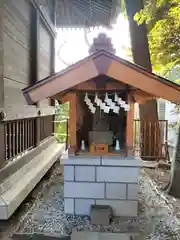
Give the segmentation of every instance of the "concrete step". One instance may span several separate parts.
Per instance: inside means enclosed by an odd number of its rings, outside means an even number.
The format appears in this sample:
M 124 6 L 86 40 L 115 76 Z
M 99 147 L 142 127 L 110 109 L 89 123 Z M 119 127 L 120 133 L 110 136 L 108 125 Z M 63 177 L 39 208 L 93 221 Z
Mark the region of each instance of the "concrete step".
M 70 240 L 71 238 L 70 236 L 66 235 L 51 235 L 40 233 L 28 234 L 24 233 L 26 234 L 15 233 L 17 234 L 12 234 L 14 235 L 10 238 L 13 240 Z
M 50 144 L 45 147 L 42 151 L 37 151 L 41 146 L 37 147 L 34 151 L 36 151 L 36 154 L 31 154 L 31 150 L 27 155 L 22 157 L 26 163 L 25 165 L 21 164 L 20 168 L 14 170 L 9 176 L 5 177 L 3 182 L 0 185 L 0 220 L 7 220 L 15 211 L 22 202 L 28 195 L 51 167 L 54 163 L 61 155 L 64 150 L 64 145 L 59 144 L 55 141 L 50 140 Z M 13 168 L 10 165 L 9 167 L 2 171 L 8 171 L 8 168 Z M 27 162 L 25 157 L 28 157 L 29 162 Z M 18 165 L 18 162 L 13 164 L 16 166 L 14 168 Z
M 133 240 L 133 237 L 131 235 L 123 233 L 112 233 L 92 232 L 84 231 L 80 232 L 74 231 L 71 236 L 71 240 Z

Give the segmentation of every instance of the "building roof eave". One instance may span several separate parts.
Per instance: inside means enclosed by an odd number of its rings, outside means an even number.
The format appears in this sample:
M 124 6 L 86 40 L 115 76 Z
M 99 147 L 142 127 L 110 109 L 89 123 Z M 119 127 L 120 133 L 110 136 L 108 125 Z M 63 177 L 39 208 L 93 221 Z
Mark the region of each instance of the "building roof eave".
M 115 20 L 120 12 L 120 5 L 118 0 L 91 0 L 91 4 L 90 6 L 90 1 L 86 0 L 73 0 L 75 1 L 67 0 L 56 0 L 56 23 L 58 28 L 83 28 L 85 27 L 85 23 L 88 19 L 88 26 L 91 27 L 101 26 L 110 27 L 112 22 Z

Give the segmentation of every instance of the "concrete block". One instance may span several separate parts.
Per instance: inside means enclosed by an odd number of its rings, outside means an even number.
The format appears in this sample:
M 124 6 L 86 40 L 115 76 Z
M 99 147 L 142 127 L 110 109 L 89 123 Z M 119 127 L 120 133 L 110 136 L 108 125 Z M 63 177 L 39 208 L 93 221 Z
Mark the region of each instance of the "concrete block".
M 121 166 L 132 167 L 130 166 L 135 167 L 140 167 L 138 168 L 142 167 L 142 161 L 136 159 L 135 157 L 123 158 L 119 156 L 119 157 L 114 156 L 112 157 L 111 157 L 106 156 L 102 157 L 102 165 L 109 166 Z
M 108 226 L 110 223 L 112 216 L 112 208 L 108 206 L 96 205 L 92 205 L 91 208 L 91 223 L 95 225 L 101 225 Z
M 78 215 L 86 215 L 90 216 L 90 213 L 91 205 L 95 204 L 95 200 L 91 199 L 75 199 L 75 214 Z
M 139 184 L 128 184 L 127 189 L 128 189 L 128 193 L 127 196 L 129 200 L 137 200 L 138 198 L 138 194 L 140 190 L 140 188 Z
M 74 181 L 74 166 L 64 166 L 64 181 Z
M 86 198 L 91 199 L 104 198 L 104 183 L 93 183 L 69 182 L 65 182 L 64 185 L 64 197 L 71 198 Z
M 100 157 L 96 158 L 92 158 L 90 157 L 86 158 L 80 157 L 73 156 L 75 157 L 71 157 L 70 159 L 64 159 L 63 162 L 64 165 L 80 165 L 84 166 L 88 165 L 93 166 L 98 165 L 96 166 L 100 165 Z
M 116 183 L 107 183 L 106 186 L 106 198 L 111 199 L 126 199 L 126 184 Z
M 95 180 L 95 167 L 91 166 L 75 166 L 75 181 L 82 181 L 87 182 L 85 181 L 89 182 L 87 181 L 94 182 Z
M 64 200 L 64 212 L 67 214 L 74 214 L 74 199 L 70 199 L 66 198 Z
M 138 212 L 138 203 L 137 201 L 133 201 L 125 200 L 127 201 L 119 200 L 96 200 L 96 204 L 99 205 L 108 205 L 112 207 L 113 211 L 113 215 L 116 216 L 129 216 L 136 217 Z
M 128 183 L 137 183 L 139 178 L 139 174 L 140 172 L 139 168 L 135 167 L 97 167 L 97 182 L 112 182 L 119 183 L 117 182 Z

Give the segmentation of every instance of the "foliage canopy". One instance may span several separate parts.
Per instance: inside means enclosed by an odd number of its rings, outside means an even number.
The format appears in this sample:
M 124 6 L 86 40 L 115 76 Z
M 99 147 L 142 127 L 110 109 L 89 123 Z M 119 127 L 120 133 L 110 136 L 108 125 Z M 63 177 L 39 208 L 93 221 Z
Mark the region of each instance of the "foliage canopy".
M 140 12 L 136 14 L 134 18 L 138 24 L 146 23 L 148 30 L 149 46 L 151 55 L 151 59 L 154 71 L 160 75 L 164 75 L 173 68 L 175 67 L 177 71 L 180 71 L 180 0 L 144 0 L 144 8 Z

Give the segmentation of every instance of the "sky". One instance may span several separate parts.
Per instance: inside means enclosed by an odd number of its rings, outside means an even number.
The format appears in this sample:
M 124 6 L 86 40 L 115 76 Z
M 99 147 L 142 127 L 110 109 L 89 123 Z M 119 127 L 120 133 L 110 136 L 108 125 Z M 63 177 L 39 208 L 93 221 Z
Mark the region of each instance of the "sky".
M 88 47 L 84 39 L 84 29 L 58 29 L 57 33 L 56 46 L 56 72 L 57 72 L 78 61 L 88 56 Z M 112 25 L 112 29 L 106 29 L 101 27 L 97 29 L 90 29 L 87 36 L 91 45 L 94 38 L 97 37 L 98 33 L 102 32 L 107 34 L 107 36 L 111 38 L 115 49 L 116 49 L 116 55 L 120 57 L 128 60 L 129 58 L 126 50 L 130 48 L 130 38 L 128 20 L 125 19 L 121 13 L 117 19 L 116 23 Z M 62 63 L 65 62 L 66 64 Z M 60 54 L 60 59 L 59 57 Z

